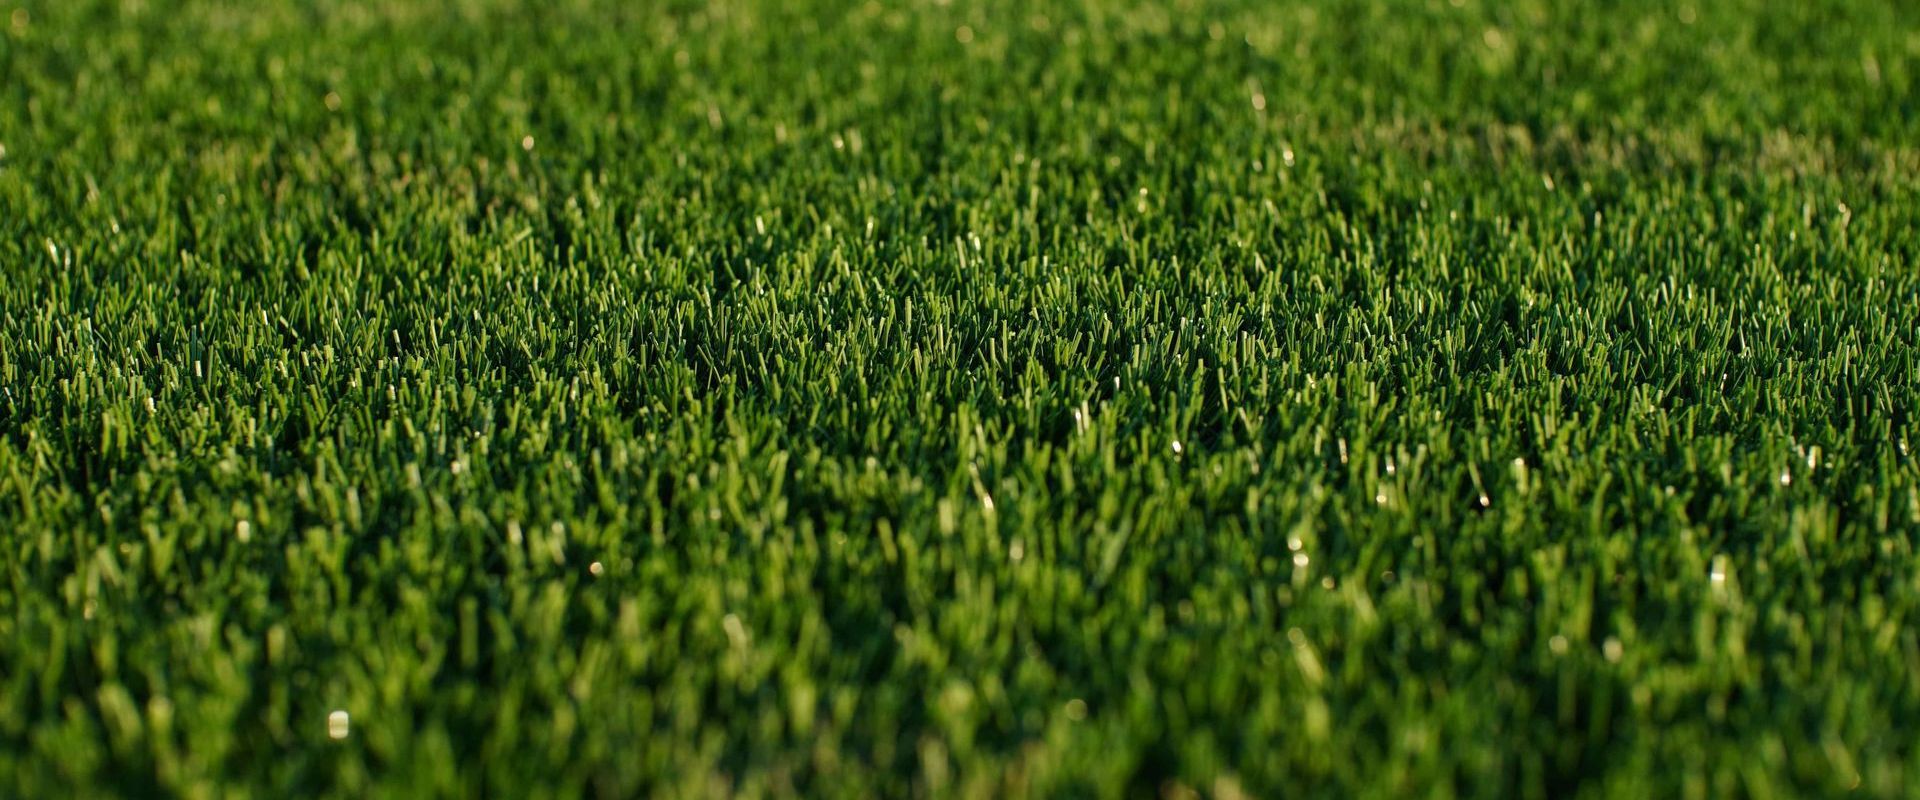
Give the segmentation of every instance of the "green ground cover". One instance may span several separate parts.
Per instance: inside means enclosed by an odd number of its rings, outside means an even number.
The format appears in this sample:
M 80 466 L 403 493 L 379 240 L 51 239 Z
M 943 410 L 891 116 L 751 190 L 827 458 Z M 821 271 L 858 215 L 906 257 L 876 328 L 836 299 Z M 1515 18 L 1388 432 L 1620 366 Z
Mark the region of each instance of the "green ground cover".
M 1920 782 L 1920 86 L 1920 4 L 1886 1 L 1569 2 L 1468 0 L 840 2 L 18 0 L 0 7 L 0 796 L 625 796 L 1908 796 Z

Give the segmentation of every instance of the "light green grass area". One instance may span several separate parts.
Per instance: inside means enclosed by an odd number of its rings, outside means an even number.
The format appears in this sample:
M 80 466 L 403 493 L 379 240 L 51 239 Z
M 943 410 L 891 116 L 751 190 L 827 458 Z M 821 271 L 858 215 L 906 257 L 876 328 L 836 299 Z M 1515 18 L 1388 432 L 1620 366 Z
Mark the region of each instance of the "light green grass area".
M 0 795 L 237 797 L 634 796 L 1007 797 L 1679 797 L 1906 796 L 1920 782 L 1920 5 L 1902 0 L 1362 0 L 1006 1 L 0 0 Z

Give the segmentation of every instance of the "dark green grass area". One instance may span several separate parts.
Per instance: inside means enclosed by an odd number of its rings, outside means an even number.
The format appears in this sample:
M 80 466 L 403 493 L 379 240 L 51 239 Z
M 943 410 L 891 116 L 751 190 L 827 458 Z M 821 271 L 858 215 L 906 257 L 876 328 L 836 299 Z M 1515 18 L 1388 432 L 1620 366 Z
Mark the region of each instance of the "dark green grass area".
M 1920 773 L 1920 5 L 1890 0 L 1133 2 L 668 2 L 33 0 L 0 16 L 0 796 L 916 796 L 1904 796 Z

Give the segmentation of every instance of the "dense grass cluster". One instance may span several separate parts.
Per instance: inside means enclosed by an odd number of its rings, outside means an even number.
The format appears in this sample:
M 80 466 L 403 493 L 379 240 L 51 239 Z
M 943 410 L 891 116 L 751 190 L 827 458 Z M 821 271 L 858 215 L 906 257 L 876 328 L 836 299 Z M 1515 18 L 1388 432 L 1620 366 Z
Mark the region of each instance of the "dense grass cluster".
M 1920 5 L 1904 2 L 1446 0 L 845 2 L 15 0 L 0 19 L 0 796 L 694 796 L 1681 796 L 1904 795 L 1920 782 L 1920 429 Z

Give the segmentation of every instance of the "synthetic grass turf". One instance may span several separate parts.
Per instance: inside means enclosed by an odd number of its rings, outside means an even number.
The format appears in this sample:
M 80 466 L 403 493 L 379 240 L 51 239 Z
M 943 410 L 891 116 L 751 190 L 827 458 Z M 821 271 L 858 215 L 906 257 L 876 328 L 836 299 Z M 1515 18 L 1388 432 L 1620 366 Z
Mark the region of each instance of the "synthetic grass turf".
M 1920 474 L 1913 414 L 1920 405 L 1920 6 L 1899 2 L 1427 2 L 1423 0 L 970 2 L 62 2 L 6 7 L 0 70 L 0 794 L 232 796 L 922 795 L 1659 796 L 1907 795 L 1920 780 Z

